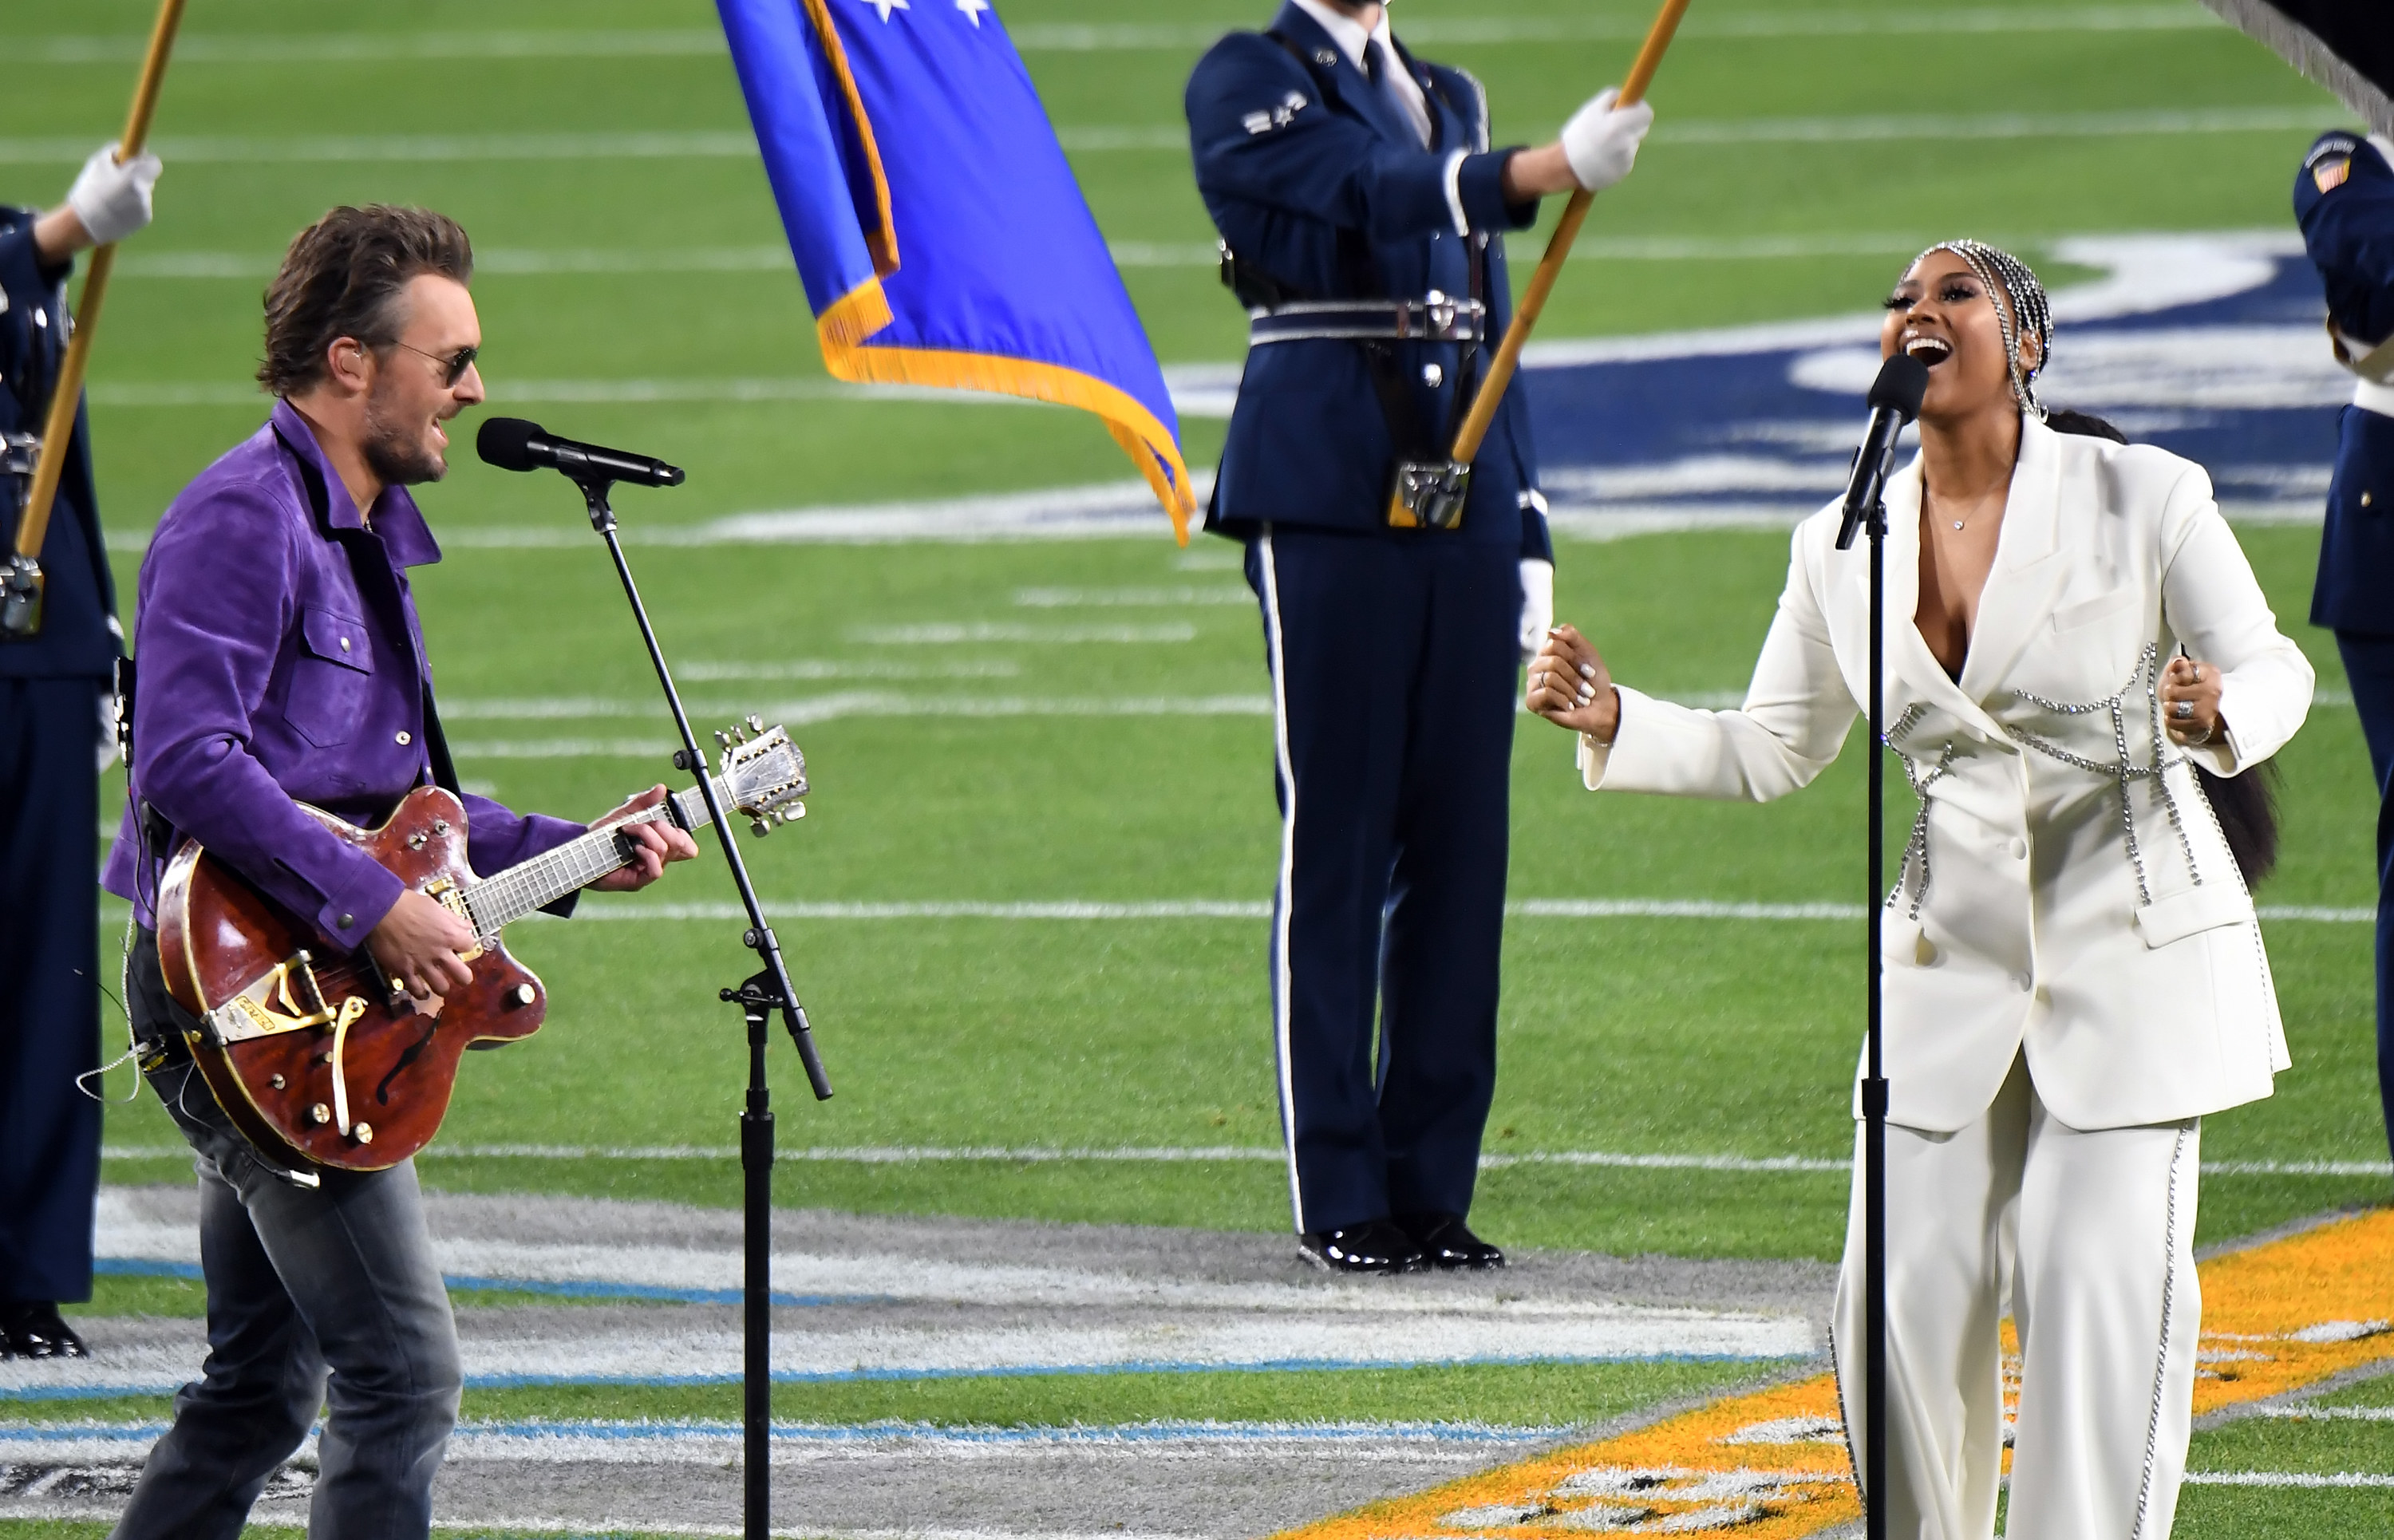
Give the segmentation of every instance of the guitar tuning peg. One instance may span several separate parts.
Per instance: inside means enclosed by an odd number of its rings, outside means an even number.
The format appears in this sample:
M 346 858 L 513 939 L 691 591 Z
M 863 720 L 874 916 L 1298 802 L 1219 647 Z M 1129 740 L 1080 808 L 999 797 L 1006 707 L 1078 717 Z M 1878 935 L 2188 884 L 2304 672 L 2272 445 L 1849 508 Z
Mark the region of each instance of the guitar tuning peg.
M 735 740 L 743 744 L 747 743 L 747 734 L 742 727 L 735 725 L 732 730 L 732 733 Z
M 720 748 L 728 751 L 731 745 L 731 739 L 728 731 L 717 731 L 714 735 Z
M 760 837 L 768 835 L 771 832 L 772 824 L 767 818 L 761 816 L 753 820 L 751 824 L 752 832 Z
M 751 714 L 745 717 L 746 726 L 752 731 L 761 734 L 764 729 L 760 715 Z

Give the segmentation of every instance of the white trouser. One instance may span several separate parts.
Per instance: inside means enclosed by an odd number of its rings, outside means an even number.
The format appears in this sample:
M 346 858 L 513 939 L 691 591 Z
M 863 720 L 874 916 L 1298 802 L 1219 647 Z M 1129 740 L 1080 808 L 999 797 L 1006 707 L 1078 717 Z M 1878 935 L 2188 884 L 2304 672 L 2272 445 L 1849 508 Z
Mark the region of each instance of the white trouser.
M 1981 1118 L 1952 1135 L 1888 1128 L 1888 1533 L 1900 1540 L 1987 1540 L 1993 1534 L 2004 1435 L 1999 1320 L 2008 1311 L 2017 1323 L 2023 1362 L 2006 1530 L 2008 1540 L 2164 1540 L 2171 1528 L 2189 1441 L 2201 1304 L 2192 1254 L 2201 1121 L 2082 1133 L 2053 1119 L 2034 1091 L 2023 1058 Z M 1864 1210 L 1860 1132 L 1834 1347 L 1855 1458 L 1864 1450 Z

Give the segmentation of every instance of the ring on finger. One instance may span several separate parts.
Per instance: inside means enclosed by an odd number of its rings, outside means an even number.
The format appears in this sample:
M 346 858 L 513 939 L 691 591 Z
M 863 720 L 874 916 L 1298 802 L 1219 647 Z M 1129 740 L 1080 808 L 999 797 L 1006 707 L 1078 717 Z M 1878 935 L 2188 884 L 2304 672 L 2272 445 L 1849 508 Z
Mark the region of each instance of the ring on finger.
M 2172 713 L 2175 718 L 2182 721 L 2191 718 L 2194 714 L 2194 704 L 2188 700 L 2179 700 L 2173 703 Z

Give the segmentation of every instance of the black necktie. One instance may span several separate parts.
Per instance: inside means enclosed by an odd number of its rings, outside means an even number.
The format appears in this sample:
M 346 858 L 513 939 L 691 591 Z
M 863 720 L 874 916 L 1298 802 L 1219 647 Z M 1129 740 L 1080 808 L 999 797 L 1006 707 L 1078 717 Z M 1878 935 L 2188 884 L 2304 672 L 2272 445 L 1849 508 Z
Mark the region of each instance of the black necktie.
M 1383 83 L 1386 73 L 1383 62 L 1385 46 L 1375 38 L 1368 39 L 1363 54 L 1362 68 L 1368 81 L 1376 86 Z

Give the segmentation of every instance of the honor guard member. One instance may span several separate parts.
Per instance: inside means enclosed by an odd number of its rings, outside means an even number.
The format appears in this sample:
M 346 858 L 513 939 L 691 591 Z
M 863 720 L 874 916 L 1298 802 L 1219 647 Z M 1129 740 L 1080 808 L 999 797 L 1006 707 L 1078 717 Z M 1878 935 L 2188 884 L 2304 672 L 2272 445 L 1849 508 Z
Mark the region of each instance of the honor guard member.
M 113 753 L 112 674 L 123 649 L 104 542 L 97 520 L 86 421 L 80 402 L 38 560 L 44 582 L 39 628 L 28 638 L 0 638 L 0 1358 L 83 1357 L 85 1346 L 59 1316 L 58 1302 L 89 1299 L 101 1107 L 77 1082 L 98 1067 L 100 1028 L 96 890 L 99 769 Z M 0 205 L 0 562 L 13 553 L 70 328 L 66 284 L 76 251 L 125 238 L 149 223 L 159 160 L 147 152 L 120 166 L 112 145 L 90 157 L 60 206 L 46 213 Z
M 1198 64 L 1186 93 L 1197 183 L 1222 239 L 1225 279 L 1252 315 L 1251 347 L 1206 527 L 1245 544 L 1247 579 L 1259 597 L 1274 695 L 1282 849 L 1269 954 L 1281 1105 L 1296 1228 L 1307 1257 L 1336 1271 L 1501 1266 L 1503 1256 L 1466 1227 L 1493 1087 L 1517 667 L 1541 645 L 1552 611 L 1552 559 L 1521 382 L 1509 390 L 1467 479 L 1444 463 L 1511 309 L 1502 233 L 1532 225 L 1543 194 L 1607 186 L 1627 174 L 1652 112 L 1598 96 L 1544 149 L 1491 151 L 1487 96 L 1467 72 L 1417 61 L 1392 35 L 1383 5 L 1354 0 L 1288 0 L 1268 32 L 1228 35 Z
M 2377 844 L 2380 883 L 2375 950 L 2378 1075 L 2389 1144 L 2394 1147 L 2394 800 L 2387 796 L 2394 775 L 2394 138 L 2330 133 L 2314 142 L 2295 181 L 2294 204 L 2308 255 L 2322 277 L 2335 356 L 2356 375 L 2354 403 L 2341 410 L 2339 448 L 2328 496 L 2310 622 L 2334 631 L 2363 730 L 2381 801 Z

